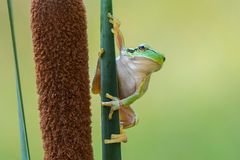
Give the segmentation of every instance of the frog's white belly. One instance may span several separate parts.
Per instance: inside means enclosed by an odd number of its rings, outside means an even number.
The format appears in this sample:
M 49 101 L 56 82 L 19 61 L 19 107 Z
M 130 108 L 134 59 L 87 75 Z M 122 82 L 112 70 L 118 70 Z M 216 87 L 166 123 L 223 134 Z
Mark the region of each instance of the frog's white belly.
M 118 84 L 119 95 L 120 99 L 125 98 L 129 96 L 135 92 L 137 87 L 136 85 L 136 81 L 131 70 L 130 71 L 127 67 L 123 67 L 123 66 L 120 67 L 118 66 L 123 64 L 120 64 L 120 61 L 117 66 L 117 70 Z
M 122 60 L 118 59 L 117 58 L 116 65 L 117 63 L 117 68 L 118 86 L 119 98 L 122 99 L 127 97 L 131 95 L 136 91 L 137 85 L 140 81 L 141 80 L 136 79 L 134 70 L 132 70 L 129 66 L 131 62 L 125 63 L 128 61 L 124 60 L 122 63 Z M 121 107 L 119 111 L 120 115 L 120 123 L 123 127 L 124 129 L 127 128 L 134 126 L 137 122 L 136 114 L 135 113 L 133 109 L 129 106 L 123 106 L 125 107 Z
M 137 57 L 133 58 L 122 55 L 121 56 L 117 58 L 116 62 L 117 66 L 118 87 L 119 94 L 119 98 L 122 99 L 132 95 L 137 89 L 141 82 L 147 77 L 149 77 L 153 70 L 159 68 L 157 64 L 145 58 L 141 58 Z M 137 118 L 135 113 L 133 109 L 129 106 L 125 106 L 120 108 L 119 113 L 120 111 L 120 121 L 123 128 L 128 128 L 134 126 L 137 122 Z M 146 91 L 149 83 L 149 79 L 146 81 L 145 79 L 144 86 L 144 92 Z
M 136 90 L 139 85 L 147 75 L 146 74 L 145 72 L 141 72 L 141 68 L 139 67 L 147 67 L 142 63 L 141 65 L 139 59 L 136 61 L 125 56 L 120 56 L 122 57 L 118 57 L 116 61 L 117 67 L 117 71 L 119 95 L 120 99 L 125 98 L 133 94 Z

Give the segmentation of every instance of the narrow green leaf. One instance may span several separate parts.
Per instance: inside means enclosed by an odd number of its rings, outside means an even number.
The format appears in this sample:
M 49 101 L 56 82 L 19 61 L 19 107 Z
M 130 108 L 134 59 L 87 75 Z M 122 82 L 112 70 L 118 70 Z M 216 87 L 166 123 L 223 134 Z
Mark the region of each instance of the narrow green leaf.
M 14 58 L 16 74 L 16 89 L 17 93 L 18 109 L 18 114 L 20 130 L 20 140 L 21 146 L 22 160 L 30 160 L 30 157 L 29 148 L 27 134 L 25 120 L 23 103 L 21 87 L 19 70 L 18 63 L 17 53 L 15 36 L 13 18 L 12 9 L 12 5 L 11 0 L 9 0 L 7 1 L 8 7 L 9 17 L 11 32 L 12 42 Z

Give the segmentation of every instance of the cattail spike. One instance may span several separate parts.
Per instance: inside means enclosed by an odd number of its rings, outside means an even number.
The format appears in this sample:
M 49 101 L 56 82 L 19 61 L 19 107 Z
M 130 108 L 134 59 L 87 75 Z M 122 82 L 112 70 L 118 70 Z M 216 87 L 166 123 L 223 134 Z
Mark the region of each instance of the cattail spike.
M 39 108 L 41 121 L 40 122 L 45 154 L 43 159 L 47 160 L 92 160 L 93 156 L 91 142 L 91 119 L 89 85 L 88 60 L 86 13 L 82 0 L 32 0 L 31 13 L 31 22 L 33 43 L 35 64 L 36 64 L 37 89 L 39 96 Z

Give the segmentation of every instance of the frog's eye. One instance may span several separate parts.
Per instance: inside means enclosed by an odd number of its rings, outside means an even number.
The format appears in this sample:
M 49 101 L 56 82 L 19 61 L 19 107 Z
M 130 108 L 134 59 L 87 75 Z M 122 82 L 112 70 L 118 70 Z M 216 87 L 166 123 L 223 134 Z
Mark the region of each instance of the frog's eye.
M 141 51 L 145 51 L 147 48 L 143 45 L 141 45 L 137 48 Z
M 138 47 L 139 50 L 144 50 L 146 48 L 143 46 L 144 45 Z

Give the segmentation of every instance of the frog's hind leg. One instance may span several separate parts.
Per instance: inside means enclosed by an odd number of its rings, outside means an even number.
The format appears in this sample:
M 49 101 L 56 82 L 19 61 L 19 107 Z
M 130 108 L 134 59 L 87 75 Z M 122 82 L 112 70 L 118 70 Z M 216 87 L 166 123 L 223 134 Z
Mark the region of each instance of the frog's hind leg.
M 136 114 L 133 109 L 129 106 L 128 107 L 124 107 L 120 108 L 119 112 L 120 114 L 120 124 L 124 127 L 122 128 L 126 129 L 136 126 L 138 124 L 139 120 Z
M 100 62 L 99 58 L 104 54 L 104 50 L 102 47 L 98 53 L 98 58 L 97 65 L 95 73 L 92 84 L 92 88 L 91 89 L 93 94 L 97 94 L 100 93 L 101 88 L 100 84 L 101 80 L 100 69 Z
M 123 142 L 126 143 L 127 141 L 127 137 L 124 130 L 122 124 L 120 127 L 120 134 L 113 134 L 111 135 L 111 139 L 105 139 L 104 142 L 106 144 L 119 143 Z
M 132 128 L 132 127 L 136 126 L 139 122 L 139 120 L 137 116 L 135 117 L 135 121 L 129 125 L 125 126 L 124 129 Z

